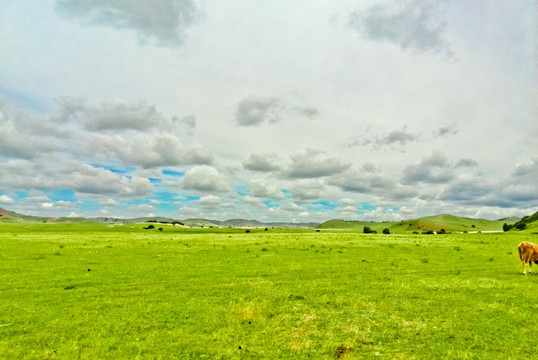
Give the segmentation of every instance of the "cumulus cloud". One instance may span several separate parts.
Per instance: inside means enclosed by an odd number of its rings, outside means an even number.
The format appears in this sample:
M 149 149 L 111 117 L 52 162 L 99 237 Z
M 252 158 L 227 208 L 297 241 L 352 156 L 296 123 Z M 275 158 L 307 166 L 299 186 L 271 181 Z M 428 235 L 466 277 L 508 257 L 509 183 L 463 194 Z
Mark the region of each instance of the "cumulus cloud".
M 248 160 L 243 163 L 243 167 L 248 170 L 262 172 L 269 172 L 279 170 L 281 161 L 278 155 L 274 154 L 251 154 Z
M 230 190 L 230 183 L 228 178 L 218 172 L 219 171 L 213 167 L 206 165 L 198 165 L 200 166 L 195 166 L 185 173 L 182 185 L 185 189 L 190 189 L 205 192 L 225 192 Z
M 249 181 L 249 187 L 254 197 L 265 198 L 279 199 L 283 199 L 284 196 L 281 190 L 277 185 L 273 183 L 269 183 L 264 180 L 260 179 L 254 179 Z
M 421 53 L 444 53 L 447 57 L 451 55 L 450 45 L 445 38 L 445 34 L 447 26 L 443 9 L 443 2 L 431 0 L 401 0 L 376 4 L 363 10 L 352 12 L 349 16 L 349 26 L 365 38 L 369 40 L 393 43 L 403 49 Z
M 221 199 L 218 197 L 212 194 L 201 197 L 196 203 L 199 205 L 205 207 L 211 207 L 221 205 L 222 203 Z
M 53 125 L 46 125 L 46 122 L 40 121 L 35 121 L 28 115 L 6 105 L 4 102 L 0 101 L 0 156 L 11 158 L 28 159 L 34 158 L 44 152 L 48 152 L 60 150 L 60 146 L 57 143 L 55 136 L 61 134 Z
M 253 96 L 242 99 L 237 105 L 235 115 L 238 126 L 257 126 L 266 123 L 272 124 L 280 121 L 283 116 L 297 116 L 310 118 L 314 118 L 318 116 L 319 112 L 315 107 L 306 107 L 291 105 L 281 99 L 273 97 L 260 97 Z
M 331 196 L 335 193 L 334 188 L 328 186 L 325 182 L 318 179 L 309 179 L 307 180 L 298 180 L 294 182 L 291 188 L 291 192 L 294 199 L 300 201 L 314 200 L 326 198 Z
M 0 195 L 0 204 L 3 204 L 10 205 L 15 203 L 14 199 L 7 195 Z
M 5 187 L 28 190 L 45 190 L 70 189 L 82 193 L 104 195 L 113 195 L 125 197 L 137 197 L 149 195 L 152 191 L 153 187 L 148 179 L 135 176 L 131 177 L 122 176 L 105 169 L 79 163 L 75 161 L 67 161 L 59 162 L 55 159 L 49 159 L 41 158 L 40 161 L 33 162 L 21 159 L 8 161 L 0 164 L 0 182 Z
M 179 139 L 175 135 L 164 133 L 156 134 L 150 133 L 148 134 L 139 134 L 127 139 L 118 135 L 107 135 L 101 134 L 93 136 L 91 143 L 90 150 L 92 154 L 105 152 L 119 159 L 123 164 L 140 166 L 144 168 L 150 168 L 166 166 L 198 164 L 211 164 L 213 160 L 211 152 L 197 145 L 184 149 Z
M 194 0 L 141 0 L 134 2 L 119 0 L 56 0 L 56 10 L 65 17 L 75 19 L 84 24 L 105 26 L 120 29 L 131 29 L 137 33 L 141 41 L 153 41 L 162 46 L 178 46 L 184 41 L 186 29 L 195 23 L 201 15 L 201 11 Z
M 325 156 L 325 152 L 312 149 L 307 149 L 302 152 L 291 156 L 291 162 L 288 167 L 284 172 L 284 176 L 288 178 L 316 178 L 333 175 L 344 171 L 352 165 L 338 159 Z

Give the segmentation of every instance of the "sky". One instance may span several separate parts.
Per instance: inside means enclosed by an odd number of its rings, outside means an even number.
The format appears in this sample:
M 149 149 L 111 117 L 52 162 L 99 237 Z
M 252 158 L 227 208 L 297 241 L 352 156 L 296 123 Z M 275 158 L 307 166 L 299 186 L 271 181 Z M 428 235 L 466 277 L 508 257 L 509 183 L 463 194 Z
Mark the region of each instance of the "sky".
M 264 221 L 320 222 L 330 219 L 392 221 L 442 214 L 491 219 L 528 215 L 538 211 L 538 8 L 535 0 L 462 1 L 414 0 L 370 1 L 326 0 L 271 1 L 249 0 L 219 1 L 209 0 L 19 0 L 0 3 L 0 207 L 24 214 L 46 216 L 120 217 L 161 216 L 183 219 L 200 217 L 218 220 L 242 218 Z

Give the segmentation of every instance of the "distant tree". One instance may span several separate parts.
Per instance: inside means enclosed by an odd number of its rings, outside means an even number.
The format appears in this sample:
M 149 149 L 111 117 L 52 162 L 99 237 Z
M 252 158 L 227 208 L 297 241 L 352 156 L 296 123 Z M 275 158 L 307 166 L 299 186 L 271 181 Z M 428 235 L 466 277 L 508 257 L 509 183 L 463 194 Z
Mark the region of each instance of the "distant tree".
M 526 224 L 524 223 L 518 223 L 517 222 L 516 227 L 518 230 L 522 230 L 526 228 Z
M 503 226 L 503 231 L 505 232 L 510 230 L 513 226 L 514 225 L 509 225 L 506 223 L 504 223 Z
M 268 231 L 268 230 L 267 226 L 264 230 L 264 231 Z
M 383 229 L 383 234 L 390 234 L 390 230 L 388 228 L 384 228 L 386 229 Z
M 372 233 L 372 231 L 370 227 L 366 226 L 363 228 L 363 233 L 368 234 L 368 233 Z
M 247 229 L 245 232 L 246 233 L 250 233 L 250 230 Z
M 150 226 L 143 228 L 146 229 L 154 229 L 154 225 L 148 225 Z
M 158 228 L 158 231 L 163 231 L 163 230 L 162 226 L 161 228 Z
M 445 229 L 441 229 L 439 232 L 439 234 L 446 234 L 446 233 Z

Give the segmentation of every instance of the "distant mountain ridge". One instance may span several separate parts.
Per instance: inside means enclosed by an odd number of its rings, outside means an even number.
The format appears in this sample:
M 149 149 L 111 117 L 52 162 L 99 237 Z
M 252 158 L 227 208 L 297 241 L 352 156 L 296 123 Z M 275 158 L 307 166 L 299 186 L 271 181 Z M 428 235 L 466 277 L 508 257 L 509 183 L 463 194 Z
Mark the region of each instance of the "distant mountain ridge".
M 509 224 L 511 231 L 521 230 L 515 225 L 525 223 L 524 231 L 536 231 L 538 227 L 538 213 L 521 218 L 513 217 L 508 217 L 496 220 L 490 220 L 461 217 L 448 214 L 429 216 L 409 220 L 376 222 L 372 221 L 349 221 L 337 219 L 328 220 L 322 223 L 310 222 L 295 223 L 291 222 L 262 222 L 251 219 L 231 219 L 222 221 L 199 218 L 193 218 L 181 220 L 165 217 L 142 217 L 126 219 L 110 217 L 86 218 L 77 218 L 67 217 L 53 218 L 23 215 L 10 211 L 0 207 L 0 221 L 20 222 L 63 223 L 93 223 L 116 224 L 154 223 L 169 224 L 193 228 L 267 228 L 300 229 L 325 229 L 363 231 L 365 226 L 381 234 L 386 228 L 392 233 L 403 233 L 432 231 L 439 232 L 443 230 L 447 232 L 503 231 L 503 225 Z
M 79 217 L 65 217 L 53 218 L 22 215 L 5 209 L 0 207 L 0 221 L 30 222 L 53 223 L 88 223 L 90 222 L 112 224 L 122 224 L 145 223 L 152 222 L 166 224 L 171 224 L 189 227 L 201 228 L 218 227 L 259 228 L 266 228 L 311 229 L 315 228 L 320 224 L 316 222 L 303 222 L 299 223 L 287 222 L 261 222 L 256 220 L 238 219 L 231 219 L 222 221 L 197 218 L 181 220 L 165 217 L 142 217 L 125 219 L 110 217 L 85 218 Z

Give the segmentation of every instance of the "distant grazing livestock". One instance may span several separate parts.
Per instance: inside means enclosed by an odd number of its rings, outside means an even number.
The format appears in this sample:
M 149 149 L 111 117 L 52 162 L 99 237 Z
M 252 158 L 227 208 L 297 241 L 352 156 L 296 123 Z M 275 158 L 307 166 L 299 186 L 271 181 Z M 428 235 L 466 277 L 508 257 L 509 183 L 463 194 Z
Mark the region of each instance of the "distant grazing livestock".
M 523 274 L 526 274 L 527 267 L 530 274 L 531 272 L 532 262 L 535 262 L 535 264 L 538 264 L 538 245 L 531 243 L 527 242 L 523 242 L 518 245 L 518 251 L 520 259 L 522 263 L 523 270 Z

